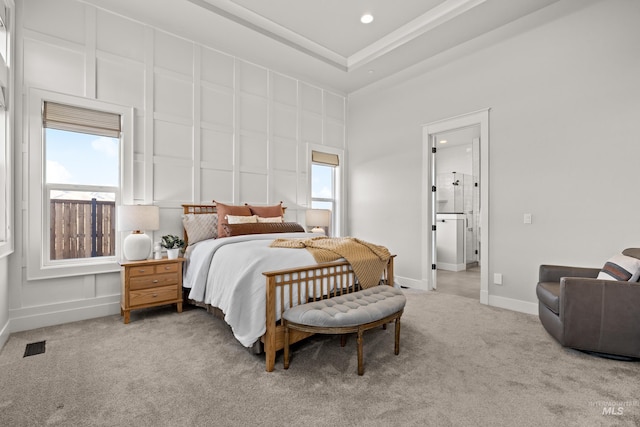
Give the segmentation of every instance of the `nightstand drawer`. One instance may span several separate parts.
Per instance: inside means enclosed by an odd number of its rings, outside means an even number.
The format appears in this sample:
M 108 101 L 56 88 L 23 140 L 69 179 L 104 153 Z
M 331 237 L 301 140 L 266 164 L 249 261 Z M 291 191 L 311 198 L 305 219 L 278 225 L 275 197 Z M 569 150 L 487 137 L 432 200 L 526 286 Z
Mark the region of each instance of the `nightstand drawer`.
M 130 267 L 128 273 L 130 277 L 148 276 L 149 275 L 168 273 L 173 272 L 177 272 L 179 268 L 179 264 L 175 263 L 167 263 L 159 265 L 152 266 L 148 266 Z
M 174 273 L 160 274 L 149 276 L 144 276 L 132 277 L 130 280 L 130 290 L 138 290 L 142 289 L 178 284 L 178 272 L 172 272 Z
M 131 311 L 156 306 L 171 304 L 175 304 L 178 313 L 182 312 L 183 299 L 182 294 L 182 266 L 185 258 L 169 259 L 165 258 L 158 260 L 154 259 L 135 261 L 122 260 L 120 263 L 121 267 L 121 298 L 120 311 L 125 324 L 129 324 Z
M 129 297 L 129 303 L 131 307 L 142 305 L 160 303 L 164 301 L 175 301 L 178 297 L 178 291 L 177 286 L 169 286 L 131 291 Z

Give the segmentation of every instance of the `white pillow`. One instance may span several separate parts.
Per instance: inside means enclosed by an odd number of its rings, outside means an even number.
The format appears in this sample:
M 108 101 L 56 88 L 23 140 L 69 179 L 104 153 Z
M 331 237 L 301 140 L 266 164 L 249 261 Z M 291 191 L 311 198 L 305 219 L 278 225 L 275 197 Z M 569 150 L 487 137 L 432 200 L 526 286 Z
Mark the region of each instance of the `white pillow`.
M 258 222 L 257 215 L 244 216 L 232 215 L 227 215 L 226 217 L 229 224 L 235 224 L 252 223 L 256 223 Z
M 189 245 L 194 244 L 200 241 L 208 239 L 217 238 L 218 218 L 218 214 L 185 214 L 182 219 L 183 226 L 187 234 Z
M 282 216 L 272 217 L 261 217 L 259 216 L 257 217 L 258 223 L 281 223 L 283 222 L 283 218 Z
M 608 260 L 598 275 L 596 279 L 626 281 L 633 282 L 637 282 L 640 277 L 640 259 L 624 255 L 620 253 L 615 255 Z

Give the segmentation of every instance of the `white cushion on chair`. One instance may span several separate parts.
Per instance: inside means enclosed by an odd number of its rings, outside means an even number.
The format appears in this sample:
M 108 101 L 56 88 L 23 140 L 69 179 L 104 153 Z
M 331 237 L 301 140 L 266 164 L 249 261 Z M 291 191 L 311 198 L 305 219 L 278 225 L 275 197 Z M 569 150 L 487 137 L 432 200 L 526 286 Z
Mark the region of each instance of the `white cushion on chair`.
M 596 279 L 637 282 L 640 277 L 640 259 L 624 255 L 620 253 L 615 255 L 608 260 L 598 275 Z

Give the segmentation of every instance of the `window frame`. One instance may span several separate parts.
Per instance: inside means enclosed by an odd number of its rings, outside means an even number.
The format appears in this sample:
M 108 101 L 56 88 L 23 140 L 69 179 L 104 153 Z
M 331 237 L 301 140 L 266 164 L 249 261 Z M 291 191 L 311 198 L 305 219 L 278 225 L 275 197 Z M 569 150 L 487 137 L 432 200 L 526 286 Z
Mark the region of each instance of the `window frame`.
M 28 203 L 27 216 L 28 226 L 26 231 L 27 237 L 27 278 L 31 280 L 115 272 L 119 271 L 118 260 L 121 256 L 121 243 L 119 238 L 116 239 L 116 251 L 114 256 L 65 260 L 50 260 L 49 247 L 49 209 L 46 204 L 49 200 L 49 187 L 45 181 L 45 149 L 44 140 L 45 128 L 43 124 L 43 108 L 46 101 L 119 114 L 122 119 L 122 127 L 120 139 L 120 159 L 119 194 L 116 194 L 116 205 L 133 203 L 133 126 L 134 108 L 97 100 L 32 88 L 29 92 L 29 146 Z
M 332 212 L 332 222 L 330 227 L 330 231 L 333 236 L 338 237 L 343 236 L 343 228 L 345 211 L 343 202 L 345 191 L 344 177 L 346 176 L 344 169 L 344 150 L 322 145 L 307 143 L 308 174 L 308 207 L 312 208 L 312 201 L 331 202 L 335 208 Z M 334 199 L 320 198 L 314 198 L 312 195 L 312 174 L 313 164 L 319 164 L 326 165 L 325 163 L 313 162 L 312 157 L 313 151 L 330 154 L 338 156 L 338 165 L 333 167 L 333 175 Z
M 14 204 L 13 175 L 14 171 L 13 146 L 13 97 L 13 41 L 15 33 L 13 23 L 15 15 L 13 5 L 5 1 L 0 1 L 0 18 L 3 24 L 0 29 L 3 34 L 3 53 L 0 57 L 0 98 L 1 102 L 0 133 L 0 199 L 3 203 L 3 207 L 0 211 L 0 258 L 8 256 L 14 252 L 14 238 L 13 229 L 14 221 L 13 214 Z

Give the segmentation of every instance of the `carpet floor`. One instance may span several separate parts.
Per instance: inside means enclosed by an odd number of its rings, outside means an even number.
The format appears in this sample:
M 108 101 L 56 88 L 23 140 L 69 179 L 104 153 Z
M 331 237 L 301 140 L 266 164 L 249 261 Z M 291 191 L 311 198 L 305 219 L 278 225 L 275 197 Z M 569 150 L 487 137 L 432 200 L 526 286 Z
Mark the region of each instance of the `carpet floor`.
M 228 326 L 202 309 L 191 308 L 180 314 L 170 307 L 133 312 L 131 323 L 125 326 L 117 315 L 12 334 L 0 354 L 0 425 L 5 426 L 236 426 L 245 425 L 378 426 L 640 426 L 640 364 L 600 358 L 560 347 L 545 331 L 535 316 L 481 305 L 473 299 L 439 293 L 406 290 L 407 304 L 402 320 L 400 355 L 393 355 L 393 327 L 368 331 L 364 337 L 365 376 L 358 377 L 355 338 L 350 336 L 343 348 L 338 336 L 317 336 L 294 346 L 290 368 L 284 371 L 279 353 L 275 372 L 265 373 L 263 357 L 249 354 L 233 337 Z M 23 357 L 27 344 L 46 340 L 46 353 Z

